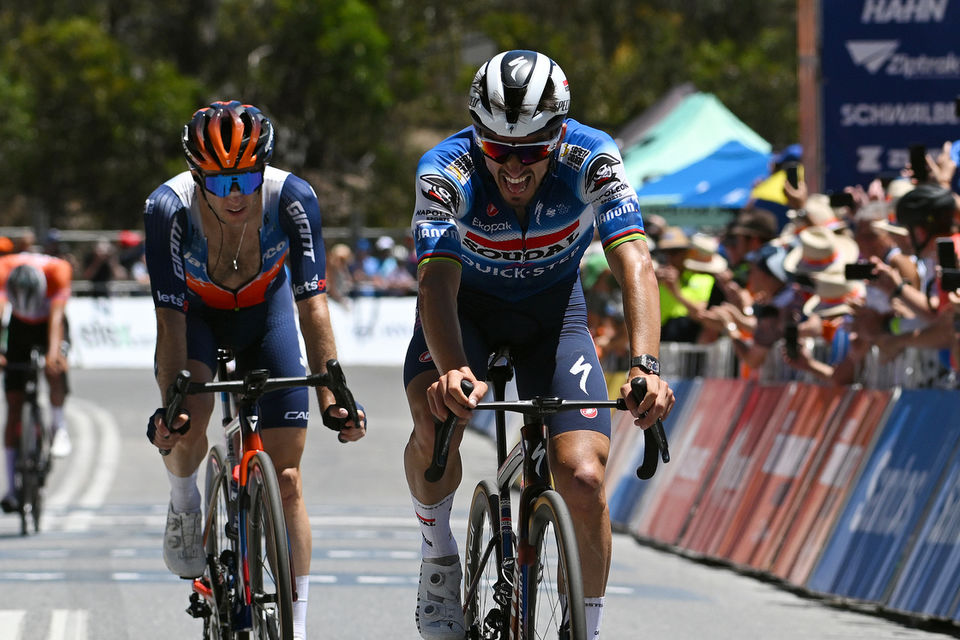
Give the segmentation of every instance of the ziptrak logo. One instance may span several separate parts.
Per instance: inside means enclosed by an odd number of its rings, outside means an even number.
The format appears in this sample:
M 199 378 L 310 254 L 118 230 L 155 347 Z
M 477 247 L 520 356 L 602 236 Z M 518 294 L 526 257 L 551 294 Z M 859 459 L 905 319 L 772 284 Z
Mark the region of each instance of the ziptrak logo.
M 896 53 L 901 43 L 897 40 L 864 40 L 860 41 L 847 41 L 846 47 L 854 63 L 858 66 L 864 67 L 871 75 L 882 71 L 884 75 L 908 79 L 927 78 L 951 78 L 960 77 L 960 58 L 952 52 L 942 56 L 932 56 L 922 55 L 914 56 L 904 53 Z

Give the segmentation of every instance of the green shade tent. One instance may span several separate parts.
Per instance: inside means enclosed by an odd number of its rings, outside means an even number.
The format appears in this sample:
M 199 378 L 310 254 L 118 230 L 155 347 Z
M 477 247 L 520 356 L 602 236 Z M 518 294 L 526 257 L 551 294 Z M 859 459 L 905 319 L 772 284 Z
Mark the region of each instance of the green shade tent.
M 647 129 L 640 139 L 621 150 L 627 178 L 632 186 L 638 190 L 649 180 L 674 173 L 706 157 L 728 142 L 736 140 L 746 147 L 762 153 L 771 153 L 771 145 L 741 121 L 720 102 L 713 94 L 697 92 L 688 95 L 678 102 L 676 106 Z

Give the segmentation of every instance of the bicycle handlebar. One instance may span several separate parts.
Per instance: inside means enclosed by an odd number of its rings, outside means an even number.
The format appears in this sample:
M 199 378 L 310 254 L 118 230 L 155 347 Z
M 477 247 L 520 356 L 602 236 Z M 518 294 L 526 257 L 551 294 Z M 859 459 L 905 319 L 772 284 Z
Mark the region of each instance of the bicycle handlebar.
M 614 408 L 621 411 L 627 411 L 627 405 L 624 398 L 602 401 L 573 401 L 552 397 L 536 397 L 529 400 L 484 402 L 477 405 L 473 410 L 500 410 L 542 417 L 565 411 L 587 408 Z M 659 418 L 654 425 L 644 431 L 644 456 L 641 464 L 636 471 L 638 477 L 645 480 L 654 477 L 658 464 L 658 457 L 666 464 L 670 459 L 667 439 L 662 422 Z M 437 482 L 442 476 L 446 467 L 451 439 L 457 419 L 456 415 L 451 412 L 445 420 L 436 420 L 433 460 L 423 476 L 428 482 Z M 640 400 L 646 394 L 646 379 L 637 377 L 631 380 L 631 390 L 635 399 Z M 469 380 L 461 380 L 461 389 L 465 395 L 469 396 L 475 388 Z
M 246 399 L 255 400 L 266 393 L 277 389 L 306 386 L 311 387 L 324 386 L 333 393 L 336 405 L 345 408 L 348 413 L 347 421 L 352 421 L 356 426 L 360 424 L 355 400 L 346 383 L 346 378 L 337 359 L 327 360 L 327 372 L 291 377 L 270 378 L 267 369 L 250 370 L 242 380 L 215 381 L 200 383 L 190 381 L 190 373 L 185 370 L 180 371 L 175 380 L 167 389 L 164 419 L 169 428 L 180 411 L 180 407 L 186 395 L 223 392 L 236 393 Z M 186 433 L 186 428 L 175 430 L 179 433 Z M 170 451 L 161 449 L 161 454 L 167 455 Z

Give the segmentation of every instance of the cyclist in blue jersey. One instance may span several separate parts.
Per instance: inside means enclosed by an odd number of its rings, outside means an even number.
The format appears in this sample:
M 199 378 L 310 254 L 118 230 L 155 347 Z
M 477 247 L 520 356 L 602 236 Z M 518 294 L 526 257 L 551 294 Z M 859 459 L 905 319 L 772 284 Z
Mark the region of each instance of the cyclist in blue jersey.
M 274 146 L 273 124 L 255 107 L 234 101 L 216 102 L 197 111 L 183 129 L 182 141 L 189 169 L 156 188 L 145 204 L 146 256 L 157 317 L 156 377 L 162 395 L 181 369 L 187 369 L 197 383 L 212 380 L 218 347 L 231 347 L 236 357 L 238 376 L 253 368 L 266 368 L 276 377 L 302 376 L 305 371 L 294 315 L 296 308 L 310 371 L 321 372 L 336 352 L 326 299 L 325 256 L 318 202 L 312 187 L 299 177 L 268 165 Z M 201 498 L 197 485 L 197 471 L 208 450 L 206 429 L 214 404 L 213 394 L 188 395 L 175 425 L 165 425 L 159 409 L 148 422 L 148 436 L 160 450 L 171 450 L 163 459 L 172 491 L 162 553 L 170 571 L 186 579 L 201 576 L 205 563 L 202 545 Z M 310 525 L 301 492 L 300 466 L 309 414 L 309 395 L 305 387 L 265 393 L 260 405 L 261 441 L 276 467 L 290 542 L 298 598 L 294 605 L 294 637 L 304 639 L 312 540 Z M 361 425 L 346 421 L 347 412 L 324 387 L 317 390 L 324 424 L 339 431 L 340 441 L 355 441 L 365 434 L 365 416 L 360 411 Z M 173 431 L 189 420 L 193 425 L 183 434 Z
M 412 223 L 418 258 L 418 315 L 404 366 L 404 383 L 415 426 L 404 453 L 406 475 L 423 536 L 421 573 L 416 617 L 423 639 L 463 638 L 465 633 L 460 597 L 461 572 L 457 545 L 449 525 L 450 508 L 463 471 L 457 451 L 463 428 L 455 434 L 445 476 L 434 485 L 423 480 L 433 454 L 434 417 L 445 418 L 450 411 L 465 420 L 485 393 L 486 358 L 494 346 L 508 345 L 514 358 L 519 397 L 542 395 L 606 400 L 606 385 L 587 325 L 584 297 L 579 278 L 579 262 L 597 229 L 610 265 L 623 290 L 623 304 L 632 357 L 629 377 L 646 377 L 648 392 L 638 405 L 629 395 L 629 383 L 620 388 L 641 429 L 668 415 L 674 403 L 673 391 L 659 376 L 659 295 L 635 192 L 625 179 L 619 150 L 607 134 L 567 118 L 571 95 L 562 69 L 545 55 L 529 51 L 509 51 L 497 55 L 479 69 L 472 84 L 468 105 L 474 124 L 446 139 L 423 156 L 417 170 L 416 206 Z M 611 531 L 604 490 L 604 470 L 609 451 L 609 412 L 562 413 L 549 419 L 551 465 L 556 486 L 571 509 L 579 543 L 588 613 L 588 637 L 597 637 L 611 553 Z M 475 385 L 468 398 L 459 386 L 464 378 Z

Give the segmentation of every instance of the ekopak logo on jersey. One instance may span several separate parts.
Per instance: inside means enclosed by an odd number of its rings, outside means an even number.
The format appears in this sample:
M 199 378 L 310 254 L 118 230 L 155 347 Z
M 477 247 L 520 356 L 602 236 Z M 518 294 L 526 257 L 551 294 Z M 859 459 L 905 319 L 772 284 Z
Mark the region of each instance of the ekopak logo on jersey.
M 951 52 L 942 56 L 914 55 L 898 52 L 901 42 L 897 40 L 851 40 L 846 42 L 846 48 L 854 64 L 865 69 L 872 75 L 882 72 L 883 75 L 908 79 L 939 79 L 960 77 L 960 57 Z

